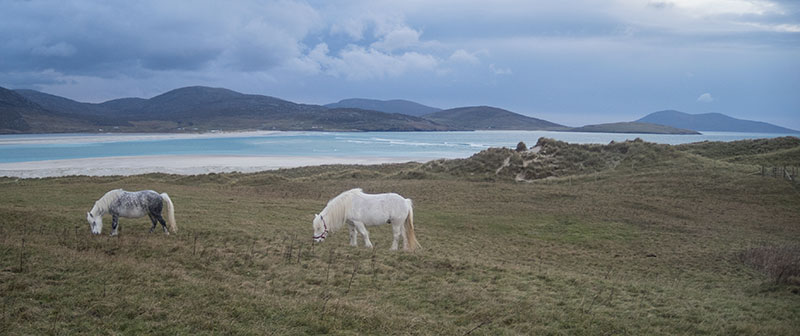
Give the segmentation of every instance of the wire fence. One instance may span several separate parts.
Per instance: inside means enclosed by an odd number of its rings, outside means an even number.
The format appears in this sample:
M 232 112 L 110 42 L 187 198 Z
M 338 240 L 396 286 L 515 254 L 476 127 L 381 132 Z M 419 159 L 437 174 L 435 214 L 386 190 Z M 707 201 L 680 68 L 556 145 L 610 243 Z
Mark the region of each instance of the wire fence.
M 761 175 L 767 177 L 782 178 L 793 182 L 797 182 L 798 173 L 800 169 L 797 167 L 786 166 L 774 167 L 761 166 Z

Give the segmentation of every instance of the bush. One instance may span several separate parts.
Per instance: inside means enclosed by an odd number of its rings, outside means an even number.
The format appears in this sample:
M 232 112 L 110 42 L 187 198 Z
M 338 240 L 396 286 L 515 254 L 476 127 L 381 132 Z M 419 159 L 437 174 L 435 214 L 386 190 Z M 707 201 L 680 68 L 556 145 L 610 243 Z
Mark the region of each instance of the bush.
M 776 284 L 787 283 L 800 283 L 800 245 L 785 245 L 781 246 L 766 246 L 751 248 L 742 252 L 739 257 L 743 262 L 765 273 L 773 279 Z
M 517 145 L 516 147 L 516 151 L 519 152 L 523 152 L 527 150 L 527 146 L 524 142 L 520 141 Z

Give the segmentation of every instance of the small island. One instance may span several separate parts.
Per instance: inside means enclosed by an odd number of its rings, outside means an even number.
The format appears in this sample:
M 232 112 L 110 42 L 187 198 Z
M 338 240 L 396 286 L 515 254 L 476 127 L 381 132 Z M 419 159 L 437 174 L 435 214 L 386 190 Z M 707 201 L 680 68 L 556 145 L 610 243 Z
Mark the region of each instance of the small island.
M 616 123 L 608 123 L 582 126 L 570 129 L 571 132 L 589 132 L 612 133 L 626 133 L 649 134 L 674 134 L 678 135 L 701 134 L 700 132 L 693 130 L 679 128 L 657 124 L 638 122 L 618 122 Z

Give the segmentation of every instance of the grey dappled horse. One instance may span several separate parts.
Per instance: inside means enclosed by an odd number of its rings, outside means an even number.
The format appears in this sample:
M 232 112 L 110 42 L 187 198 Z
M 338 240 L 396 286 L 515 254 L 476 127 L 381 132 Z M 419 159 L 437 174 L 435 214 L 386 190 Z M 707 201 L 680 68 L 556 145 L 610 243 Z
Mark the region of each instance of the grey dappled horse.
M 130 192 L 119 189 L 108 191 L 103 197 L 96 201 L 91 211 L 87 213 L 87 219 L 93 234 L 100 234 L 102 231 L 102 216 L 106 213 L 110 213 L 112 217 L 112 236 L 118 234 L 118 221 L 119 217 L 133 218 L 139 218 L 147 215 L 152 222 L 151 233 L 153 232 L 158 222 L 160 222 L 165 233 L 169 234 L 165 221 L 161 214 L 163 208 L 166 204 L 167 219 L 170 229 L 173 233 L 177 232 L 177 228 L 174 216 L 174 207 L 172 201 L 166 193 L 160 193 L 150 190 L 146 190 L 134 192 Z

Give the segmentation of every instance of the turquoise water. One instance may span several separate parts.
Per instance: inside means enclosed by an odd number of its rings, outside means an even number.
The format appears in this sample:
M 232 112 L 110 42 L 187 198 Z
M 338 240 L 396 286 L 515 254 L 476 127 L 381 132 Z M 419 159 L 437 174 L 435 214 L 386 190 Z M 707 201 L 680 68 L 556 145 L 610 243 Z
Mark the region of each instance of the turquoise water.
M 232 155 L 255 156 L 319 156 L 402 158 L 417 159 L 454 158 L 467 157 L 481 150 L 491 147 L 515 147 L 519 141 L 523 141 L 529 146 L 533 146 L 540 137 L 547 137 L 574 143 L 604 143 L 638 138 L 655 143 L 676 144 L 703 141 L 728 141 L 755 138 L 769 138 L 790 134 L 770 134 L 710 132 L 700 135 L 673 135 L 584 133 L 535 131 L 478 131 L 474 132 L 284 132 L 257 134 L 231 134 L 187 135 L 163 134 L 62 134 L 0 135 L 0 163 L 121 156 L 164 155 Z

